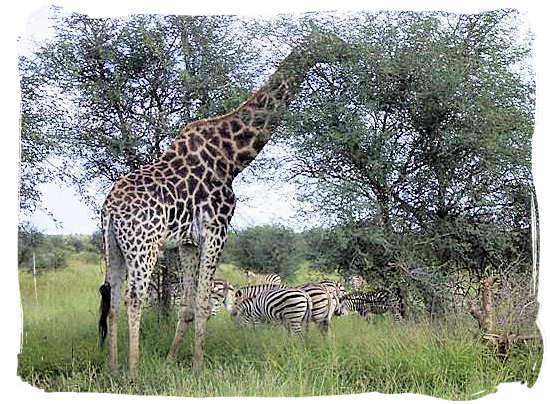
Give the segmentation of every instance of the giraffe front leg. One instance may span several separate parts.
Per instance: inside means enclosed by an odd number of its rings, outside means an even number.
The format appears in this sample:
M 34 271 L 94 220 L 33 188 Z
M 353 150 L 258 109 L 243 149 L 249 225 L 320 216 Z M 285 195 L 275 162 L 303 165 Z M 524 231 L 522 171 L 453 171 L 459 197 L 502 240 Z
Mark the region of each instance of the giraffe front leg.
M 175 358 L 182 342 L 194 317 L 194 311 L 193 306 L 195 299 L 195 289 L 198 266 L 198 247 L 191 245 L 181 245 L 179 249 L 180 260 L 182 268 L 182 273 L 181 286 L 183 286 L 183 293 L 176 332 L 169 352 L 169 357 Z
M 204 360 L 204 347 L 206 328 L 206 324 L 210 314 L 210 301 L 211 288 L 218 260 L 222 252 L 226 237 L 226 228 L 215 228 L 208 230 L 203 240 L 203 244 L 200 246 L 199 273 L 195 303 L 195 336 L 194 359 L 194 364 L 197 369 L 202 368 Z

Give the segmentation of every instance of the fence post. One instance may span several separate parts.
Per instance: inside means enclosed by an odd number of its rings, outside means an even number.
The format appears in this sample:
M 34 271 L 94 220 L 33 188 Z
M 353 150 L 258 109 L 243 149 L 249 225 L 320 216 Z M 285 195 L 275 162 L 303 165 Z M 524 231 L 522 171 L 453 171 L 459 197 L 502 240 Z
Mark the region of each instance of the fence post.
M 34 287 L 36 303 L 38 304 L 37 289 L 36 271 L 35 256 L 34 250 L 33 252 L 33 271 L 34 283 Z

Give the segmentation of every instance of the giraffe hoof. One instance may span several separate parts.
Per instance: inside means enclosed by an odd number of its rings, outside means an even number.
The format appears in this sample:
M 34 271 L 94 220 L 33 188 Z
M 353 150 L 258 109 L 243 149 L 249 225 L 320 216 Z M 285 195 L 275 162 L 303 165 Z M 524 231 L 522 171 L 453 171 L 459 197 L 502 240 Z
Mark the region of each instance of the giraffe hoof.
M 193 363 L 193 370 L 196 372 L 200 372 L 203 370 L 204 366 L 204 364 L 202 358 L 199 360 L 200 359 L 195 359 Z
M 137 371 L 133 370 L 135 371 L 129 371 L 127 376 L 128 382 L 129 383 L 133 385 L 136 384 L 137 380 L 139 375 Z

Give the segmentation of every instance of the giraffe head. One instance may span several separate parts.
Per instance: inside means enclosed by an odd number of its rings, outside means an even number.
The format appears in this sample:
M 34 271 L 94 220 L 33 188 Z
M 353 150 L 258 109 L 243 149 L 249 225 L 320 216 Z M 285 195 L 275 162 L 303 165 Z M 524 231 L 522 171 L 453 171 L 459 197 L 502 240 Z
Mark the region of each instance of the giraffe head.
M 349 44 L 332 32 L 324 32 L 313 26 L 312 32 L 306 37 L 306 39 L 302 45 L 303 51 L 312 56 L 310 57 L 318 62 L 339 62 L 347 60 L 352 56 L 352 51 Z

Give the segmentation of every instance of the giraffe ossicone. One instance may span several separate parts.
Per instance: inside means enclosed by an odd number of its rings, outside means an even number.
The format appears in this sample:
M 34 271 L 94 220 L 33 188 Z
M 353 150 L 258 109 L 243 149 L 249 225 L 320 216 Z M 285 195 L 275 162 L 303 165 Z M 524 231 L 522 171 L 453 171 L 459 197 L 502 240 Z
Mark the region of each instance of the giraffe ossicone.
M 232 189 L 232 181 L 262 150 L 310 68 L 319 62 L 332 60 L 346 54 L 344 42 L 332 35 L 314 33 L 301 45 L 295 48 L 281 63 L 279 67 L 263 86 L 236 109 L 222 116 L 204 119 L 188 124 L 159 159 L 118 179 L 113 186 L 104 203 L 101 214 L 107 270 L 102 302 L 106 303 L 105 291 L 109 290 L 110 305 L 102 304 L 100 319 L 100 336 L 109 335 L 110 366 L 114 371 L 118 367 L 117 352 L 117 318 L 122 281 L 127 274 L 127 289 L 126 300 L 129 328 L 129 375 L 135 375 L 138 370 L 139 352 L 139 332 L 142 304 L 161 246 L 166 243 L 177 243 L 181 262 L 181 279 L 185 286 L 176 334 L 170 349 L 170 356 L 175 356 L 190 323 L 195 320 L 195 342 L 194 361 L 197 366 L 202 366 L 205 327 L 208 316 L 210 288 L 218 260 L 227 237 L 227 229 L 235 208 L 235 196 Z M 333 46 L 332 52 L 326 50 L 327 46 Z

